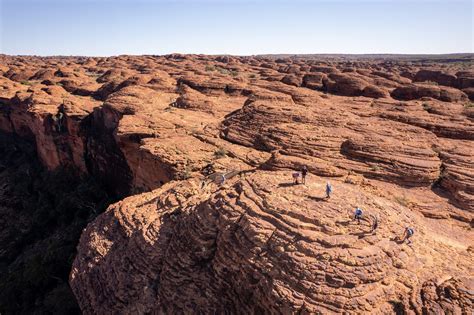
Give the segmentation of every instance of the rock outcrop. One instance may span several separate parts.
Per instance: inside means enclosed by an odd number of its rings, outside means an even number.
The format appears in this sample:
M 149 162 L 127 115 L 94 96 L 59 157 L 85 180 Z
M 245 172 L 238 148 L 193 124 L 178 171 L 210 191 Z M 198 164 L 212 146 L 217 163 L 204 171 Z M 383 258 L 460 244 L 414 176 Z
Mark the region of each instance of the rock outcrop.
M 122 56 L 107 58 L 49 58 L 0 56 L 0 131 L 31 140 L 43 165 L 51 171 L 69 168 L 96 179 L 109 194 L 121 200 L 91 222 L 82 235 L 70 277 L 70 284 L 83 313 L 392 313 L 465 313 L 472 309 L 474 190 L 474 128 L 472 104 L 468 103 L 473 75 L 468 66 L 376 60 L 252 57 L 173 55 L 163 56 Z M 306 165 L 309 171 L 306 185 L 293 185 L 291 175 Z M 416 228 L 412 246 L 404 243 L 399 238 L 407 225 Z M 351 217 L 356 206 L 364 208 L 364 220 L 359 226 Z M 325 182 L 332 182 L 335 194 L 328 200 L 324 199 Z M 374 216 L 380 219 L 379 229 L 373 234 L 370 229 Z
M 467 101 L 467 97 L 465 93 L 457 89 L 432 85 L 420 85 L 410 84 L 412 85 L 403 86 L 399 87 L 392 91 L 391 96 L 396 99 L 403 100 L 412 100 L 424 98 L 432 98 L 447 102 L 452 102 Z
M 311 175 L 306 186 L 288 186 L 289 175 L 285 172 L 259 172 L 235 177 L 223 186 L 192 180 L 166 185 L 157 191 L 128 198 L 112 206 L 83 233 L 79 247 L 81 255 L 75 261 L 71 275 L 71 285 L 85 313 L 117 312 L 122 313 L 187 313 L 191 312 L 214 313 L 311 313 L 370 312 L 391 313 L 398 309 L 422 312 L 427 309 L 445 312 L 466 312 L 472 308 L 472 264 L 472 254 L 460 238 L 455 245 L 449 237 L 449 227 L 440 235 L 436 227 L 422 223 L 425 219 L 402 205 L 389 201 L 356 186 L 338 181 L 332 182 L 336 192 L 328 203 L 322 196 L 325 180 Z M 370 234 L 370 228 L 352 221 L 350 209 L 359 205 L 383 220 L 376 234 Z M 405 245 L 398 240 L 406 225 L 418 227 L 414 246 Z M 449 304 L 435 293 L 449 287 Z

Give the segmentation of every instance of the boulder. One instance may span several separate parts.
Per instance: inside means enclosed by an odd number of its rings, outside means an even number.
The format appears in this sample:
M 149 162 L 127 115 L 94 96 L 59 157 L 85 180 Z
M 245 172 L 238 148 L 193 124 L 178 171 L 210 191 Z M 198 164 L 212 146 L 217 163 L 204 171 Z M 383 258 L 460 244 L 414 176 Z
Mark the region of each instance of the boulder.
M 411 100 L 420 99 L 424 97 L 432 98 L 447 102 L 451 102 L 466 101 L 468 97 L 465 93 L 457 89 L 446 87 L 431 85 L 412 84 L 399 87 L 392 91 L 391 96 L 396 99 L 403 100 Z
M 422 82 L 429 81 L 437 83 L 437 84 L 452 87 L 456 87 L 457 85 L 457 79 L 455 75 L 454 74 L 446 73 L 441 71 L 429 70 L 424 70 L 424 69 L 417 72 L 413 80 L 415 82 Z
M 316 90 L 319 90 L 323 88 L 323 80 L 328 77 L 323 73 L 319 73 L 315 72 L 316 73 L 305 74 L 302 80 L 302 86 L 305 87 Z
M 296 86 L 296 87 L 301 85 L 301 79 L 296 76 L 292 75 L 285 75 L 281 81 L 282 82 L 289 85 Z
M 327 80 L 323 80 L 324 88 L 327 92 L 339 95 L 346 96 L 359 96 L 363 95 L 363 89 L 370 84 L 366 81 L 353 75 L 349 74 L 330 73 Z

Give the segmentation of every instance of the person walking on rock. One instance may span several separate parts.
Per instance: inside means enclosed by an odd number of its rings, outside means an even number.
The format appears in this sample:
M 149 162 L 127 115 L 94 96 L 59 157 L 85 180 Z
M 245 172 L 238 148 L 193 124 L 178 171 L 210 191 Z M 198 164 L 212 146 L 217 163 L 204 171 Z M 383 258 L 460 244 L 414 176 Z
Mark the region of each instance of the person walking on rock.
M 414 233 L 414 229 L 410 227 L 406 227 L 406 228 L 404 232 L 404 236 L 402 240 L 402 242 L 408 241 L 406 242 L 409 244 L 411 244 L 412 243 L 410 239 L 413 235 Z
M 358 206 L 355 211 L 354 217 L 355 218 L 353 219 L 358 221 L 358 224 L 360 224 L 360 220 L 362 217 L 362 213 L 363 215 L 362 208 L 361 210 Z
M 374 215 L 372 215 L 372 220 L 373 218 L 372 224 L 371 231 L 373 234 L 378 227 L 378 216 Z
M 295 172 L 292 174 L 293 180 L 293 184 L 299 184 L 299 178 L 300 174 L 299 172 Z
M 307 182 L 305 181 L 308 171 L 307 167 L 308 166 L 304 165 L 301 171 L 302 179 L 302 183 L 304 184 Z
M 332 187 L 329 181 L 328 181 L 326 185 L 326 199 L 329 199 L 332 192 Z

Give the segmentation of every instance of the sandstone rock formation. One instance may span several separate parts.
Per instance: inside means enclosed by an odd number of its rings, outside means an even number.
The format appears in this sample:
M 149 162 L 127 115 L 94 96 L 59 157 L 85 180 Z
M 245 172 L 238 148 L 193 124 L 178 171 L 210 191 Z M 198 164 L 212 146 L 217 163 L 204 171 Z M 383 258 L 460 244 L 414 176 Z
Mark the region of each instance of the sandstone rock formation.
M 395 308 L 452 312 L 466 311 L 472 308 L 471 282 L 467 278 L 473 269 L 470 263 L 473 254 L 464 243 L 467 239 L 459 237 L 456 241 L 449 237 L 450 225 L 441 235 L 437 228 L 439 222 L 428 224 L 422 216 L 406 207 L 371 193 L 372 187 L 361 187 L 339 181 L 333 182 L 336 192 L 328 203 L 322 196 L 325 180 L 314 175 L 307 186 L 287 185 L 289 175 L 285 172 L 259 171 L 234 178 L 221 187 L 210 182 L 203 188 L 200 181 L 191 180 L 171 183 L 153 192 L 127 198 L 111 208 L 84 231 L 79 247 L 80 255 L 75 261 L 71 275 L 71 284 L 85 313 L 105 313 L 112 309 L 121 313 L 195 313 L 297 313 L 368 312 L 392 313 Z M 370 228 L 352 221 L 350 209 L 362 204 L 384 220 L 381 228 L 375 235 L 369 232 Z M 406 225 L 417 227 L 417 240 L 414 246 L 403 245 L 397 240 Z M 449 286 L 450 302 L 446 303 L 435 294 Z
M 472 309 L 473 272 L 474 168 L 474 116 L 469 98 L 473 73 L 470 65 L 379 60 L 321 59 L 309 57 L 240 57 L 173 54 L 166 56 L 123 56 L 107 58 L 49 58 L 0 56 L 0 131 L 33 141 L 40 161 L 50 170 L 70 167 L 96 178 L 109 192 L 122 200 L 112 205 L 83 231 L 69 281 L 84 314 L 121 313 L 386 313 L 401 311 L 420 313 L 465 313 Z M 310 172 L 307 185 L 291 185 L 291 173 L 306 165 Z M 412 246 L 398 240 L 407 225 L 416 228 Z M 361 226 L 351 220 L 352 211 L 358 205 L 367 213 Z M 335 195 L 328 201 L 323 199 L 325 182 L 332 181 Z M 380 230 L 370 233 L 371 214 L 380 218 Z
M 418 85 L 412 84 L 408 85 L 399 87 L 392 91 L 391 95 L 396 99 L 403 100 L 409 100 L 420 99 L 426 97 L 436 99 L 447 102 L 467 101 L 467 95 L 461 91 L 457 89 L 444 87 L 440 87 L 435 85 Z

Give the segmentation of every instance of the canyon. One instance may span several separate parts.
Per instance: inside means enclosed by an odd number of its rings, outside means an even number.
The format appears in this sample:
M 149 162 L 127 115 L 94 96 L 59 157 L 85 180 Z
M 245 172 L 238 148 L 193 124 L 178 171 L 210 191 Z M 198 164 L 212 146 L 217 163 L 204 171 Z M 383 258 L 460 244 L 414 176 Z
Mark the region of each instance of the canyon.
M 473 311 L 474 281 L 474 55 L 427 57 L 327 55 L 253 56 L 245 57 L 172 54 L 161 56 L 71 57 L 0 56 L 0 129 L 1 133 L 0 242 L 0 314 L 37 310 L 91 314 L 199 313 L 326 314 L 331 313 L 466 314 Z M 293 184 L 292 174 L 307 165 L 306 184 Z M 415 230 L 411 245 L 401 239 L 407 226 Z M 365 211 L 360 225 L 352 218 L 356 206 Z M 333 196 L 325 198 L 326 182 L 333 186 Z M 370 230 L 373 217 L 380 221 L 377 231 Z M 44 248 L 57 258 L 47 260 Z M 57 262 L 61 267 L 57 274 L 51 269 Z M 44 289 L 34 302 L 26 301 Z

